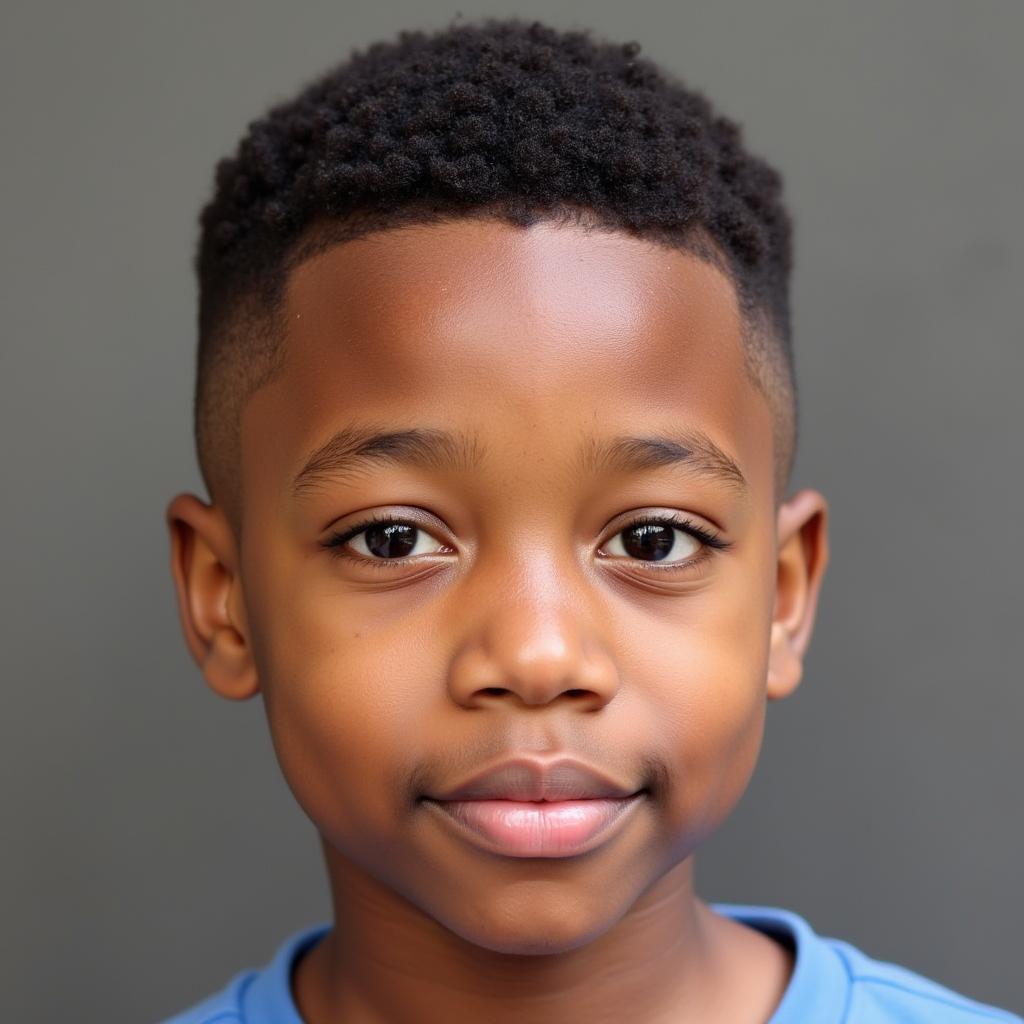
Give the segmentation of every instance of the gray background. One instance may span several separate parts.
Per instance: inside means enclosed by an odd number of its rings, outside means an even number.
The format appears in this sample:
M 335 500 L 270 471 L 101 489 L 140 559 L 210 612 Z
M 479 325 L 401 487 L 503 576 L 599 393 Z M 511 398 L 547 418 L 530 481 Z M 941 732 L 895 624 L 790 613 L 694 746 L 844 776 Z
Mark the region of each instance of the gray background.
M 215 160 L 232 148 L 248 121 L 350 50 L 399 28 L 438 25 L 457 13 L 524 14 L 638 41 L 746 126 L 749 143 L 783 169 L 797 224 L 796 329 L 804 414 L 797 482 L 820 487 L 832 500 L 834 556 L 805 684 L 793 699 L 771 707 L 764 757 L 740 810 L 697 860 L 705 898 L 791 906 L 817 927 L 985 1000 L 1024 1010 L 1021 780 L 1024 774 L 1021 600 L 1021 323 L 1024 5 L 1014 2 L 698 2 L 413 4 L 129 3 L 4 4 L 2 74 L 2 447 L 3 671 L 0 1016 L 4 1021 L 152 1021 L 220 987 L 240 967 L 264 963 L 284 935 L 328 913 L 316 836 L 279 779 L 258 701 L 232 705 L 207 692 L 181 641 L 169 577 L 163 507 L 175 490 L 199 488 L 189 428 L 195 302 L 190 266 L 198 207 L 208 194 Z

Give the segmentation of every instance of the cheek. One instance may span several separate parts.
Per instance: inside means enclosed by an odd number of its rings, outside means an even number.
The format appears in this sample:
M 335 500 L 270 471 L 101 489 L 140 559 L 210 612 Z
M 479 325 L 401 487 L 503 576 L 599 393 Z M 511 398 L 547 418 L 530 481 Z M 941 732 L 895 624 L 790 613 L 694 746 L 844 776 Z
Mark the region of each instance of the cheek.
M 330 585 L 312 584 L 307 577 L 300 587 L 272 589 L 273 607 L 262 607 L 251 624 L 253 636 L 259 638 L 256 659 L 273 745 L 283 773 L 297 801 L 317 827 L 344 848 L 346 835 L 374 835 L 383 839 L 401 817 L 404 792 L 400 781 L 408 778 L 417 757 L 412 741 L 425 710 L 431 669 L 425 645 L 396 632 L 373 627 L 373 622 L 354 622 Z
M 747 585 L 713 587 L 689 600 L 681 619 L 672 626 L 670 638 L 637 653 L 637 670 L 647 681 L 641 689 L 648 698 L 649 734 L 657 738 L 659 758 L 668 766 L 669 775 L 662 804 L 667 832 L 672 838 L 674 856 L 685 856 L 711 835 L 736 806 L 752 775 L 762 740 L 766 703 L 765 690 L 771 610 L 767 596 L 751 588 Z

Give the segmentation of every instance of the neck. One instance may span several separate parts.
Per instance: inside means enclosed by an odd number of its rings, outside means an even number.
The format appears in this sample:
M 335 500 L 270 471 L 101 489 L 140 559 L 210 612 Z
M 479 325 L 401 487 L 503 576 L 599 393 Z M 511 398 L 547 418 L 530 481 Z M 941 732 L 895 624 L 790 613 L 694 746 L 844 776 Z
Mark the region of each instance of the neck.
M 336 926 L 298 962 L 291 984 L 302 1019 L 310 1024 L 390 1024 L 407 1021 L 430 1024 L 460 1020 L 486 1020 L 495 1024 L 555 1024 L 570 1020 L 627 1019 L 648 1024 L 666 1021 L 765 1020 L 780 996 L 789 970 L 779 976 L 781 948 L 757 933 L 716 916 L 694 894 L 692 857 L 673 868 L 642 895 L 622 919 L 592 941 L 565 953 L 527 956 L 498 953 L 468 942 L 325 846 Z M 737 1006 L 726 1005 L 725 992 L 757 989 L 759 976 L 772 992 L 761 996 L 764 1016 L 736 1016 Z M 763 943 L 776 948 L 774 978 L 768 979 Z M 761 975 L 750 970 L 760 955 Z M 730 983 L 741 972 L 743 985 Z

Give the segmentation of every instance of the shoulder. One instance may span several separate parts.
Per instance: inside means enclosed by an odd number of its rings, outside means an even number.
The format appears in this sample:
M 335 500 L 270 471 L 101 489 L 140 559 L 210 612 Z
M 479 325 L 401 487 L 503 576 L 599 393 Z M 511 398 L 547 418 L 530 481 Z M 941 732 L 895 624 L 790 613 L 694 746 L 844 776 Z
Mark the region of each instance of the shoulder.
M 782 908 L 713 903 L 714 911 L 761 931 L 792 947 L 796 962 L 790 982 L 769 1024 L 797 1024 L 812 1020 L 819 1024 L 1008 1024 L 1024 1024 L 1018 1016 L 971 999 L 898 965 L 876 960 L 845 941 L 819 936 L 801 916 Z
M 242 1024 L 247 1021 L 244 1013 L 243 1002 L 246 991 L 258 975 L 257 971 L 251 969 L 238 973 L 225 988 L 189 1008 L 163 1021 L 162 1024 Z
M 323 936 L 329 929 L 329 924 L 323 923 L 296 932 L 282 942 L 269 963 L 258 969 L 250 968 L 241 971 L 221 990 L 211 995 L 184 1011 L 162 1021 L 161 1024 L 302 1024 L 290 992 L 290 978 L 293 965 L 299 956 Z
M 843 962 L 851 981 L 850 1003 L 847 1017 L 849 1024 L 895 1021 L 920 1022 L 930 1024 L 977 1024 L 999 1022 L 1021 1024 L 1021 1018 L 1007 1011 L 978 1002 L 907 969 L 894 964 L 875 960 L 848 943 L 836 939 L 826 941 Z

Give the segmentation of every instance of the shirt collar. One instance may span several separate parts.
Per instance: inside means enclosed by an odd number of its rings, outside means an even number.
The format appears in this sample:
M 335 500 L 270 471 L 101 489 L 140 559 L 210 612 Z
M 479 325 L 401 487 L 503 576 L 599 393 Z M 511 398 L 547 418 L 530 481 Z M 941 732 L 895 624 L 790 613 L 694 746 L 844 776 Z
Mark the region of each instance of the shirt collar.
M 749 905 L 715 903 L 710 905 L 712 910 L 791 945 L 795 952 L 794 970 L 782 1000 L 767 1024 L 805 1024 L 809 1020 L 819 1024 L 840 1024 L 849 992 L 849 978 L 838 955 L 811 928 L 807 921 L 796 913 L 780 908 Z M 280 946 L 270 964 L 256 976 L 243 997 L 243 1019 L 252 1024 L 303 1024 L 291 994 L 291 977 L 293 965 L 302 954 L 330 930 L 332 924 L 320 923 L 292 935 Z
M 814 932 L 806 920 L 794 912 L 773 907 L 715 903 L 710 906 L 714 911 L 790 944 L 795 952 L 794 970 L 781 1002 L 767 1024 L 806 1024 L 809 1020 L 819 1024 L 841 1024 L 850 992 L 850 979 L 841 959 L 828 943 Z

